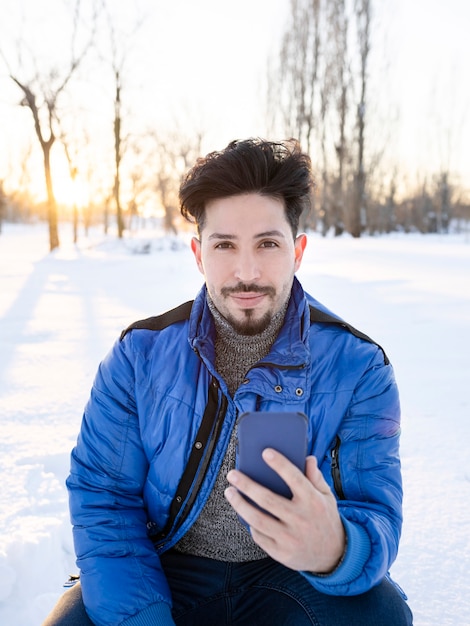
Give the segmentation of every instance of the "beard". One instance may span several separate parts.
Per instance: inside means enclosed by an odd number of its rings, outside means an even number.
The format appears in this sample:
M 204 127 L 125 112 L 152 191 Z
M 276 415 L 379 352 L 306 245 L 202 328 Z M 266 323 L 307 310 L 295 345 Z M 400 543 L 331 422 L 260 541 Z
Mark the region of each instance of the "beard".
M 269 327 L 273 317 L 273 311 L 267 311 L 260 319 L 255 319 L 255 309 L 247 309 L 243 311 L 243 319 L 238 319 L 228 312 L 224 316 L 227 321 L 239 335 L 252 336 L 260 334 Z M 261 293 L 270 297 L 274 303 L 276 292 L 272 286 L 263 287 L 256 285 L 239 283 L 233 287 L 223 287 L 221 290 L 221 296 L 226 297 L 234 293 Z
M 271 312 L 267 312 L 259 319 L 255 319 L 253 309 L 248 309 L 244 311 L 244 319 L 236 319 L 230 314 L 224 317 L 227 321 L 238 334 L 246 336 L 254 336 L 260 334 L 269 327 L 273 316 Z

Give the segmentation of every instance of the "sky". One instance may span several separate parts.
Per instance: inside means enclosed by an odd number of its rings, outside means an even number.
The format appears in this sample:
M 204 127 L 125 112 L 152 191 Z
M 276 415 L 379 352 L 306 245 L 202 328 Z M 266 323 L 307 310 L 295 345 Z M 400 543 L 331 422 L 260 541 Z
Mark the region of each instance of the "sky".
M 398 149 L 409 169 L 418 161 L 428 162 L 436 168 L 441 164 L 449 167 L 452 172 L 458 170 L 464 183 L 470 179 L 470 83 L 468 76 L 466 47 L 467 35 L 470 24 L 470 4 L 464 0 L 449 0 L 445 2 L 437 0 L 393 0 L 386 3 L 389 15 L 392 36 L 387 44 L 390 50 L 392 86 L 402 121 Z
M 101 230 L 91 231 L 89 240 L 81 232 L 78 246 L 73 245 L 70 225 L 61 225 L 61 248 L 48 254 L 47 225 L 5 224 L 0 239 L 0 624 L 4 626 L 38 626 L 63 592 L 63 582 L 76 570 L 65 483 L 69 470 L 69 454 L 76 440 L 83 411 L 97 367 L 123 328 L 132 322 L 165 311 L 193 297 L 202 283 L 186 238 L 165 238 L 157 231 L 145 230 L 119 241 L 113 235 L 104 240 Z M 470 596 L 468 586 L 470 555 L 470 456 L 467 451 L 470 434 L 468 383 L 470 376 L 470 290 L 470 231 L 446 235 L 396 235 L 359 238 L 310 235 L 298 276 L 305 288 L 326 306 L 383 345 L 393 365 L 401 397 L 402 415 L 401 455 L 404 487 L 404 526 L 398 557 L 391 571 L 393 579 L 405 590 L 415 617 L 413 626 L 461 626 L 470 624 Z M 137 253 L 149 242 L 149 254 Z
M 289 12 L 289 0 L 238 0 L 234 3 L 215 0 L 136 0 L 132 2 L 110 4 L 118 11 L 116 22 L 119 41 L 126 47 L 127 65 L 124 72 L 124 106 L 135 128 L 154 128 L 162 134 L 178 127 L 190 127 L 205 134 L 203 151 L 221 148 L 234 138 L 263 135 L 266 131 L 264 99 L 268 59 L 276 54 Z M 412 180 L 426 169 L 436 171 L 448 167 L 460 184 L 470 189 L 470 84 L 466 63 L 465 43 L 470 23 L 470 4 L 464 0 L 389 0 L 385 2 L 376 0 L 374 5 L 377 28 L 373 49 L 376 53 L 371 69 L 376 77 L 371 87 L 369 108 L 377 117 L 370 135 L 379 135 L 390 156 L 390 167 L 400 166 Z M 69 49 L 70 33 L 65 26 L 67 0 L 3 0 L 0 28 L 0 46 L 13 68 L 18 68 L 16 41 L 27 41 L 38 66 L 43 67 L 59 61 Z M 98 44 L 103 57 L 78 78 L 72 103 L 82 105 L 79 118 L 94 118 L 93 136 L 111 143 L 112 88 L 105 54 L 107 34 L 101 29 Z M 9 78 L 4 64 L 0 63 L 0 180 L 8 175 L 10 162 L 24 162 L 25 150 L 33 132 L 30 112 L 17 106 L 21 94 Z M 33 159 L 39 173 L 41 162 L 37 152 Z M 65 177 L 65 162 L 61 155 L 61 171 Z M 136 15 L 140 21 L 135 29 Z

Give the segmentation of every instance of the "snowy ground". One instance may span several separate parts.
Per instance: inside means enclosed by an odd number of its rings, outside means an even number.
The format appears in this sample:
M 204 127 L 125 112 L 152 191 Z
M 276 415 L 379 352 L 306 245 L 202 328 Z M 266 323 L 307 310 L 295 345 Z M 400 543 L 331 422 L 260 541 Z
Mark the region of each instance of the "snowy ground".
M 0 622 L 4 626 L 39 626 L 63 590 L 62 583 L 75 569 L 64 482 L 68 471 L 68 461 L 96 367 L 122 328 L 133 320 L 155 314 L 193 297 L 202 282 L 186 245 L 182 241 L 162 239 L 153 242 L 151 254 L 135 254 L 142 249 L 142 239 L 84 242 L 74 248 L 69 231 L 62 232 L 62 248 L 48 255 L 46 229 L 41 225 L 27 227 L 6 225 L 0 239 Z M 461 626 L 470 624 L 470 418 L 470 234 L 446 236 L 399 235 L 360 239 L 325 239 L 312 235 L 299 276 L 307 290 L 353 324 L 379 341 L 386 349 L 394 365 L 401 391 L 403 411 L 402 457 L 405 488 L 405 521 L 400 553 L 391 573 L 408 594 L 417 626 Z

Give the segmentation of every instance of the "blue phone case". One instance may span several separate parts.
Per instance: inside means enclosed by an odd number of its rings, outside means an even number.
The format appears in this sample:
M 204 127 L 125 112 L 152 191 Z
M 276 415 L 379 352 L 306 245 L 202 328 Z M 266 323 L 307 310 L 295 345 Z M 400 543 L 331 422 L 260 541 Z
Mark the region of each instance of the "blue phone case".
M 261 454 L 264 449 L 268 447 L 275 449 L 284 455 L 304 473 L 307 453 L 307 443 L 308 421 L 306 415 L 300 412 L 248 412 L 239 416 L 238 428 L 237 468 L 254 480 L 282 496 L 291 498 L 292 494 L 289 488 L 279 475 L 266 464 L 262 458 Z

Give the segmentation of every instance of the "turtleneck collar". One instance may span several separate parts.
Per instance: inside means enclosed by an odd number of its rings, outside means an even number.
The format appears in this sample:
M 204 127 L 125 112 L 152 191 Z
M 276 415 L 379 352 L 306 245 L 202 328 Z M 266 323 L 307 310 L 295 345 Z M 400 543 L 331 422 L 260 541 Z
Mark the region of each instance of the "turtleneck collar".
M 216 331 L 215 350 L 215 364 L 217 370 L 227 383 L 230 393 L 234 393 L 245 377 L 247 371 L 256 363 L 268 354 L 283 324 L 288 305 L 288 300 L 282 309 L 274 315 L 268 327 L 258 334 L 250 336 L 239 334 L 218 310 L 207 292 L 207 303 L 213 317 Z

